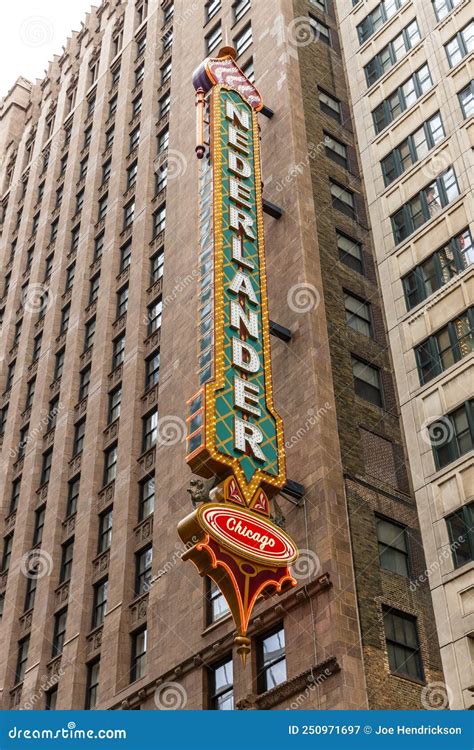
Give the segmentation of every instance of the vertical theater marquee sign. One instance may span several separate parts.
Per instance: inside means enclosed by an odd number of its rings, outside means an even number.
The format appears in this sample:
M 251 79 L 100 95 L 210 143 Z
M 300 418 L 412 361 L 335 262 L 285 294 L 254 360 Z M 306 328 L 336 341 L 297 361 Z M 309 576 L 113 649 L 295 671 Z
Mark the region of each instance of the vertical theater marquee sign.
M 194 473 L 208 481 L 200 483 L 207 489 L 198 508 L 178 524 L 178 532 L 187 549 L 182 560 L 192 559 L 201 575 L 210 577 L 225 596 L 237 627 L 236 643 L 244 664 L 251 645 L 246 633 L 254 604 L 260 595 L 284 591 L 296 584 L 288 569 L 299 553 L 292 539 L 270 519 L 270 498 L 283 487 L 286 477 L 282 422 L 273 406 L 262 209 L 262 191 L 257 114 L 263 105 L 259 92 L 236 65 L 234 50 L 225 46 L 216 58 L 206 58 L 192 78 L 196 90 L 197 154 L 200 160 L 200 225 L 199 392 L 189 401 L 186 461 Z

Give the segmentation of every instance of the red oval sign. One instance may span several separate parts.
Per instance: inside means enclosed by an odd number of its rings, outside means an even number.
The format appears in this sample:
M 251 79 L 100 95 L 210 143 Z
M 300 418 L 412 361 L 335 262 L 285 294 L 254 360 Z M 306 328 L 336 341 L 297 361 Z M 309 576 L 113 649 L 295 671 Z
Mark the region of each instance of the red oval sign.
M 297 549 L 291 539 L 283 531 L 272 524 L 246 511 L 221 505 L 207 505 L 200 508 L 199 517 L 208 533 L 221 544 L 242 556 L 264 563 L 283 565 L 291 563 L 298 555 Z

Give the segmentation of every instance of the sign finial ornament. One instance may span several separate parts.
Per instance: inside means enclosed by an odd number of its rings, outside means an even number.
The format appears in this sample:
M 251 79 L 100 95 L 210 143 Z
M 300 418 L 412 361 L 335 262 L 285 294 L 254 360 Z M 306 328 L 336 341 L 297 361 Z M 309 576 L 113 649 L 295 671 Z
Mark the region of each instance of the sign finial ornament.
M 236 64 L 234 48 L 223 47 L 216 58 L 206 58 L 193 75 L 197 110 L 196 152 L 200 162 L 200 233 L 199 374 L 200 390 L 188 403 L 187 463 L 194 473 L 213 482 L 206 486 L 207 498 L 200 497 L 201 505 L 178 524 L 179 536 L 189 546 L 182 560 L 192 559 L 201 574 L 212 579 L 226 598 L 238 630 L 236 642 L 244 663 L 250 647 L 247 630 L 254 604 L 262 593 L 279 593 L 296 584 L 288 567 L 299 555 L 293 540 L 270 517 L 270 500 L 285 484 L 286 472 L 282 422 L 273 404 L 264 244 L 261 170 L 257 113 L 263 106 L 261 95 Z

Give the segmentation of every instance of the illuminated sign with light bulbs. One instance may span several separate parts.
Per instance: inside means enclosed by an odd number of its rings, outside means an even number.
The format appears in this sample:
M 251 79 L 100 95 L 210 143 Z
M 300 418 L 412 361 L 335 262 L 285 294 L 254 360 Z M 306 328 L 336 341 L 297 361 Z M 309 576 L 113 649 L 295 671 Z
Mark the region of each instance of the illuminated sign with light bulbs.
M 178 532 L 185 543 L 196 533 L 200 541 L 182 557 L 193 560 L 201 572 L 212 578 L 225 594 L 238 628 L 240 652 L 244 659 L 250 647 L 245 635 L 251 611 L 259 595 L 266 589 L 279 591 L 296 584 L 287 567 L 298 555 L 294 542 L 270 519 L 270 498 L 284 486 L 286 476 L 282 422 L 273 405 L 263 227 L 262 190 L 257 113 L 263 106 L 260 94 L 237 66 L 233 49 L 224 47 L 217 58 L 206 59 L 194 75 L 197 111 L 197 155 L 201 159 L 200 188 L 200 260 L 201 274 L 199 316 L 199 393 L 189 402 L 187 462 L 195 474 L 214 481 L 209 496 L 200 498 L 204 504 L 179 524 Z

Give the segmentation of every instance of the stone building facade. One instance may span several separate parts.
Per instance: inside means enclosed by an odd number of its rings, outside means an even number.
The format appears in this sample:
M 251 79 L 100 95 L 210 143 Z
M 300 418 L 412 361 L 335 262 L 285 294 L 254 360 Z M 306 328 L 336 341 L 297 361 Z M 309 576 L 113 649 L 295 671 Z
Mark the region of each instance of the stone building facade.
M 473 396 L 473 197 L 474 90 L 472 8 L 470 3 L 451 0 L 352 3 L 348 0 L 336 2 L 365 185 L 399 399 L 432 594 L 446 682 L 452 708 L 472 708 L 474 643 L 473 449 L 474 445 Z
M 0 526 L 3 541 L 0 592 L 2 598 L 0 679 L 2 707 L 151 709 L 164 708 L 415 708 L 429 704 L 431 685 L 443 680 L 416 509 L 408 474 L 352 112 L 333 4 L 316 1 L 164 2 L 107 2 L 88 13 L 80 32 L 74 32 L 42 81 L 32 84 L 20 78 L 2 102 L 0 114 L 2 221 L 1 267 L 3 272 L 0 383 L 3 489 Z M 245 670 L 232 648 L 233 627 L 221 598 L 182 558 L 175 526 L 191 509 L 188 487 L 191 476 L 184 462 L 186 402 L 197 390 L 198 260 L 198 163 L 194 155 L 194 101 L 191 79 L 195 66 L 225 43 L 234 45 L 240 66 L 255 79 L 267 106 L 260 115 L 269 305 L 273 325 L 272 354 L 275 405 L 284 420 L 289 484 L 278 499 L 287 529 L 303 552 L 294 569 L 298 587 L 283 596 L 259 601 L 251 621 L 252 655 Z

